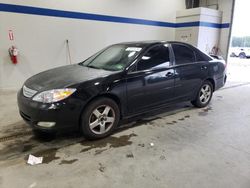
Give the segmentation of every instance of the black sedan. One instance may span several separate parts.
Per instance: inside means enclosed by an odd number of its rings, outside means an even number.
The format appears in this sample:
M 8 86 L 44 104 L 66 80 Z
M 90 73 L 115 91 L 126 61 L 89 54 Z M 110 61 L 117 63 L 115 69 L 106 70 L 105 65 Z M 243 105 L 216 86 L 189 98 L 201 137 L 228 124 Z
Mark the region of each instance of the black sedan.
M 182 101 L 190 101 L 195 106 L 200 108 L 207 106 L 211 99 L 214 91 L 224 86 L 226 79 L 226 65 L 224 61 L 214 58 L 203 53 L 195 47 L 184 43 L 176 42 L 152 41 L 145 41 L 143 42 L 137 42 L 123 43 L 112 45 L 102 50 L 81 63 L 52 69 L 38 74 L 28 79 L 18 93 L 18 104 L 21 117 L 36 130 L 43 131 L 54 131 L 66 128 L 70 129 L 75 128 L 82 130 L 84 136 L 89 139 L 96 139 L 105 137 L 111 134 L 117 126 L 120 119 L 128 118 L 151 110 Z

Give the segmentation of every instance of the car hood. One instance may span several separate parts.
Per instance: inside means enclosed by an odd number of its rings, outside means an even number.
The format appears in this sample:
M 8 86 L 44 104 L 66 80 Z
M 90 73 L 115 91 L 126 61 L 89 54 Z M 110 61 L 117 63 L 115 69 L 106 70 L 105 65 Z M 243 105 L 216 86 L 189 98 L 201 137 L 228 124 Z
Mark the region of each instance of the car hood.
M 24 84 L 27 87 L 33 89 L 37 91 L 43 91 L 53 89 L 63 88 L 90 80 L 102 77 L 105 77 L 113 73 L 112 71 L 106 71 L 106 70 L 90 68 L 82 66 L 83 65 L 74 64 L 52 69 L 38 74 L 33 76 L 27 80 Z

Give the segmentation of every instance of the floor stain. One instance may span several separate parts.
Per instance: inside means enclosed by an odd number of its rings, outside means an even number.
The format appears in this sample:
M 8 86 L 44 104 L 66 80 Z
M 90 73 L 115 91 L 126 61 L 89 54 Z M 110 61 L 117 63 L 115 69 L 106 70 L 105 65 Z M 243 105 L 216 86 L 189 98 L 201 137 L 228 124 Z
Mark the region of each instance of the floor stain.
M 166 124 L 168 125 L 172 125 L 178 123 L 178 121 L 183 121 L 188 118 L 190 118 L 190 115 L 185 115 L 185 116 L 180 118 L 177 120 L 175 120 L 171 122 L 167 122 Z
M 129 153 L 125 156 L 128 158 L 134 158 L 134 157 L 133 153 Z
M 132 141 L 130 141 L 131 138 L 137 136 L 137 135 L 133 133 L 129 135 L 124 135 L 119 137 L 115 137 L 111 136 L 100 140 L 94 141 L 84 141 L 80 143 L 84 146 L 87 146 L 87 148 L 82 149 L 81 153 L 82 152 L 85 152 L 94 149 L 99 148 L 107 148 L 105 147 L 109 146 L 109 148 L 115 148 L 127 146 L 132 144 Z M 102 150 L 101 152 L 103 152 Z
M 34 146 L 30 144 L 26 144 L 28 145 L 23 145 L 22 152 L 24 153 L 30 151 L 31 151 Z
M 200 116 L 204 116 L 208 115 L 208 112 L 212 110 L 212 107 L 209 107 L 205 108 L 200 112 L 197 114 Z
M 30 131 L 31 129 L 28 125 L 27 126 L 23 120 L 19 120 L 21 121 L 18 121 L 14 123 L 4 126 L 2 130 L 1 129 L 1 133 L 3 133 L 3 135 L 8 135 L 10 133 L 14 134 L 17 133 L 21 133 Z
M 161 155 L 160 158 L 160 160 L 166 160 L 166 157 L 163 155 Z
M 212 107 L 208 107 L 202 110 L 205 112 L 209 112 L 208 111 L 212 110 Z
M 59 164 L 59 165 L 68 164 L 72 164 L 77 161 L 79 160 L 77 159 L 73 159 L 71 160 L 62 160 Z
M 32 135 L 32 131 L 29 131 L 25 132 L 25 131 L 21 133 L 16 133 L 11 135 L 5 136 L 0 138 L 0 143 L 1 143 L 17 139 L 22 138 L 27 136 L 31 136 Z
M 55 160 L 60 159 L 60 157 L 56 157 L 56 154 L 58 149 L 56 148 L 49 148 L 51 149 L 42 150 L 31 154 L 37 157 L 43 157 L 43 163 L 47 164 Z M 27 161 L 28 156 L 25 158 Z
M 216 96 L 216 97 L 218 101 L 222 101 L 223 100 L 223 96 Z
M 106 168 L 102 163 L 99 163 L 99 170 L 100 172 L 104 172 Z
M 145 147 L 145 144 L 138 144 L 138 146 L 143 147 Z
M 102 153 L 107 150 L 109 149 L 97 149 L 99 150 L 95 150 L 95 154 L 93 155 L 98 155 Z
M 7 142 L 9 143 L 3 143 L 4 147 L 1 149 L 0 154 L 0 161 L 10 160 L 15 158 L 19 156 L 24 156 L 22 155 L 30 151 L 35 147 L 36 147 L 35 144 L 29 144 L 29 140 L 25 141 L 23 141 L 19 139 L 16 139 L 18 140 Z
M 27 137 L 9 141 L 1 144 L 4 146 L 1 148 L 0 155 L 0 161 L 12 160 L 18 158 L 22 158 L 30 154 L 35 153 L 46 150 L 49 148 L 61 148 L 68 147 L 68 146 L 76 144 L 83 140 L 83 138 L 76 138 L 68 139 L 63 137 L 63 138 L 56 139 L 51 141 L 44 141 L 39 139 L 34 136 L 30 137 Z
M 154 125 L 153 124 L 155 123 L 153 121 L 160 119 L 163 119 L 160 117 L 156 117 L 149 119 L 144 119 L 138 120 L 132 125 L 134 126 L 138 126 L 144 124 Z

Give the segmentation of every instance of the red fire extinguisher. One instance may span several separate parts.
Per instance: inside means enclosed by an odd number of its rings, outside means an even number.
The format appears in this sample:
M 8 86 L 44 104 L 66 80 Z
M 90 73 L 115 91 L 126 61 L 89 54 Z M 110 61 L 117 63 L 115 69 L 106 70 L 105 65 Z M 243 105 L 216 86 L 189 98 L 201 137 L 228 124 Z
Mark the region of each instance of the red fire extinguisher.
M 11 46 L 8 51 L 9 51 L 9 53 L 11 60 L 13 64 L 17 64 L 18 62 L 17 58 L 19 50 L 14 46 Z

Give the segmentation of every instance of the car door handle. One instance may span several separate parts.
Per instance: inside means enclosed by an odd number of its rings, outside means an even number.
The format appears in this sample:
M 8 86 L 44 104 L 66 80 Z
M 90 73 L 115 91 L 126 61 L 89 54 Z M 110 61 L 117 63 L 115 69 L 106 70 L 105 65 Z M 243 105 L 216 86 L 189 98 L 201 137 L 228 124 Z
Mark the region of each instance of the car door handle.
M 174 73 L 173 72 L 169 72 L 164 76 L 169 77 L 170 77 L 174 75 Z
M 201 65 L 201 70 L 206 70 L 208 67 L 204 65 L 202 67 Z

